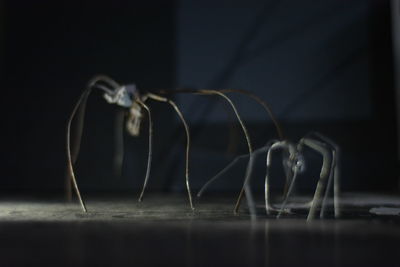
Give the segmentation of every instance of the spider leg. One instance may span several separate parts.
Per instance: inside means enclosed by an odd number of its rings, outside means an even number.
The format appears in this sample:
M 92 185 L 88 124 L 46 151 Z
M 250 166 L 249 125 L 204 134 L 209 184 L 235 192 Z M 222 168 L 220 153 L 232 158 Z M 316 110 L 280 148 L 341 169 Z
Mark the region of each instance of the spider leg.
M 74 158 L 72 157 L 71 152 L 70 136 L 71 128 L 71 124 L 73 119 L 75 115 L 82 103 L 84 108 L 87 99 L 91 91 L 90 87 L 83 92 L 78 101 L 75 105 L 67 123 L 66 143 L 67 155 L 67 167 L 68 173 L 67 178 L 68 180 L 67 185 L 72 183 L 75 191 L 77 195 L 81 206 L 83 211 L 87 212 L 85 204 L 81 196 L 77 183 L 73 168 L 73 164 L 75 163 L 78 153 L 76 149 L 74 153 Z M 82 131 L 78 131 L 77 142 L 80 145 L 81 135 Z M 79 113 L 81 118 L 83 113 Z M 80 119 L 79 121 L 83 120 Z
M 71 149 L 71 159 L 73 166 L 76 162 L 79 154 L 81 142 L 81 139 L 83 131 L 85 114 L 87 100 L 88 98 L 88 94 L 85 94 L 82 99 L 80 103 L 79 108 L 77 111 L 77 117 L 75 135 L 74 133 L 73 139 L 74 139 L 72 148 Z M 65 192 L 67 201 L 71 201 L 72 199 L 72 179 L 70 174 L 71 173 L 67 170 L 65 182 Z
M 287 204 L 287 202 L 293 190 L 294 186 L 297 176 L 297 170 L 293 171 L 291 175 L 292 175 L 290 184 L 286 194 L 280 210 L 277 216 L 277 219 L 279 219 L 281 215 L 284 211 Z
M 321 154 L 323 158 L 323 161 L 320 174 L 320 178 L 317 185 L 311 205 L 307 219 L 308 222 L 315 218 L 316 210 L 319 205 L 320 205 L 321 199 L 322 194 L 325 189 L 327 177 L 328 177 L 330 173 L 330 169 L 332 168 L 332 156 L 329 149 L 322 143 L 316 140 L 308 138 L 304 138 L 300 140 L 299 145 L 300 149 L 303 145 L 307 146 Z
M 336 158 L 335 151 L 333 151 L 332 154 L 332 161 L 328 179 L 327 183 L 327 187 L 325 191 L 324 197 L 322 202 L 322 206 L 320 212 L 320 218 L 323 219 L 325 215 L 326 211 L 327 201 L 330 190 L 331 192 L 332 183 L 332 179 L 334 179 L 335 173 Z M 334 206 L 335 204 L 335 194 L 334 196 Z M 336 218 L 336 213 L 335 216 Z
M 111 78 L 105 75 L 100 74 L 93 77 L 88 83 L 88 87 L 100 86 L 97 84 L 100 82 L 101 82 L 106 84 L 110 86 L 110 87 L 115 89 L 116 88 L 120 87 L 121 85 L 115 81 Z M 104 90 L 103 87 L 102 89 Z M 109 90 L 108 87 L 107 89 Z
M 268 114 L 272 121 L 276 129 L 278 136 L 280 140 L 284 140 L 285 138 L 283 133 L 282 128 L 272 111 L 269 104 L 265 101 L 256 95 L 250 92 L 245 90 L 235 89 L 221 89 L 220 92 L 235 92 L 246 95 L 253 99 L 263 107 L 264 109 Z
M 219 178 L 221 177 L 233 167 L 236 163 L 242 159 L 249 157 L 249 154 L 244 154 L 234 158 L 228 165 L 214 176 L 207 182 L 203 186 L 199 191 L 197 195 L 197 197 L 201 197 L 201 196 L 208 187 Z M 267 145 L 258 149 L 254 151 L 253 152 L 255 158 L 260 154 L 266 152 L 268 147 L 269 147 L 269 142 Z
M 149 92 L 148 96 L 149 98 L 154 100 L 156 101 L 169 103 L 174 109 L 180 118 L 184 126 L 186 134 L 187 141 L 186 148 L 186 164 L 185 169 L 186 187 L 188 194 L 191 209 L 194 210 L 191 193 L 189 181 L 189 159 L 190 141 L 190 137 L 189 128 L 183 116 L 183 115 L 175 103 L 171 100 L 155 94 Z
M 185 93 L 189 93 L 205 95 L 218 95 L 222 97 L 229 103 L 233 110 L 241 126 L 245 136 L 248 147 L 249 155 L 249 161 L 248 166 L 250 165 L 252 158 L 253 149 L 251 144 L 247 129 L 244 124 L 235 106 L 229 97 L 223 93 L 219 91 L 215 90 L 202 89 L 198 90 L 188 89 L 178 89 L 174 92 Z M 234 209 L 234 213 L 237 213 L 242 199 L 246 190 L 246 194 L 248 201 L 248 205 L 255 202 L 251 198 L 250 187 L 246 186 L 250 177 L 248 175 L 252 172 L 247 172 L 247 174 L 245 177 L 243 186 L 240 193 Z M 254 206 L 253 208 L 249 206 L 250 210 L 254 210 Z
M 241 126 L 245 136 L 247 142 L 249 154 L 249 160 L 244 181 L 244 183 L 238 198 L 234 209 L 234 213 L 237 213 L 240 206 L 241 201 L 245 192 L 246 192 L 247 199 L 250 211 L 255 210 L 254 201 L 251 196 L 250 188 L 248 185 L 250 177 L 252 171 L 252 167 L 254 160 L 253 155 L 253 151 L 249 135 L 247 129 L 244 124 L 235 106 L 229 97 L 227 97 L 224 93 L 214 90 L 199 90 L 200 93 L 207 94 L 215 94 L 220 96 L 227 100 L 231 106 Z
M 308 135 L 313 135 L 321 140 L 330 146 L 332 150 L 332 164 L 333 174 L 331 173 L 329 178 L 327 191 L 329 192 L 331 187 L 332 182 L 332 178 L 331 175 L 333 175 L 333 194 L 334 208 L 334 212 L 335 218 L 339 218 L 340 216 L 340 152 L 340 147 L 334 142 L 329 138 L 317 132 L 312 132 Z M 327 198 L 326 196 L 323 198 Z M 326 199 L 324 199 L 325 203 Z M 323 205 L 323 209 L 325 208 Z
M 256 210 L 254 198 L 253 198 L 250 185 L 249 182 L 245 184 L 245 190 L 246 198 L 249 210 L 250 215 L 252 220 L 256 219 Z M 249 155 L 249 161 L 246 168 L 246 172 L 245 176 L 248 181 L 250 181 L 250 177 L 251 178 L 254 166 L 254 155 L 253 153 Z
M 232 161 L 223 169 L 214 176 L 208 181 L 203 186 L 199 191 L 197 194 L 197 197 L 201 197 L 201 196 L 203 193 L 208 187 L 209 186 L 219 178 L 221 177 L 230 169 L 241 159 L 247 158 L 249 156 L 248 154 L 244 154 L 237 157 Z
M 145 189 L 147 185 L 150 174 L 151 165 L 152 159 L 152 146 L 153 128 L 152 124 L 153 125 L 150 108 L 140 100 L 137 100 L 138 103 L 147 111 L 149 120 L 149 128 L 148 143 L 149 141 L 148 148 L 148 158 L 147 165 L 146 174 L 142 190 L 140 194 L 139 201 L 140 202 L 142 201 Z
M 290 155 L 289 151 L 288 150 L 284 150 L 282 154 L 282 163 L 285 176 L 285 182 L 283 190 L 283 195 L 285 198 L 288 193 L 288 190 L 292 180 L 293 176 L 293 172 L 291 168 L 287 163 L 289 159 Z
M 288 145 L 286 141 L 277 141 L 273 143 L 270 146 L 267 151 L 266 164 L 265 188 L 265 195 L 264 193 L 265 199 L 265 207 L 267 215 L 270 215 L 270 210 L 271 212 L 272 207 L 270 204 L 270 190 L 269 185 L 270 169 L 272 156 L 272 152 L 280 148 L 286 148 L 289 146 Z
M 67 196 L 69 196 L 71 191 L 70 189 L 71 181 L 78 198 L 83 211 L 87 212 L 86 206 L 81 196 L 79 188 L 76 179 L 73 167 L 78 157 L 81 140 L 82 133 L 83 129 L 84 115 L 86 107 L 86 103 L 89 96 L 93 88 L 97 88 L 107 92 L 110 91 L 107 87 L 96 84 L 100 82 L 106 83 L 112 87 L 116 88 L 120 86 L 120 85 L 110 78 L 106 76 L 102 75 L 97 75 L 89 81 L 87 88 L 83 92 L 76 103 L 69 118 L 67 122 L 66 137 L 67 164 L 67 176 L 66 188 Z M 74 150 L 71 154 L 71 125 L 74 118 L 79 109 L 78 126 L 74 146 Z

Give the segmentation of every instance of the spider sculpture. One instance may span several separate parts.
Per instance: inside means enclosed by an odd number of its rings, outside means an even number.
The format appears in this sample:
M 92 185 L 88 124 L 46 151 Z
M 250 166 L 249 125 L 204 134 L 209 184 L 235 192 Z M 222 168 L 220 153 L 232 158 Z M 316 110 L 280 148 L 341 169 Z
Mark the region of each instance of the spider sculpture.
M 311 220 L 315 218 L 319 206 L 320 208 L 320 218 L 324 218 L 326 214 L 327 198 L 333 184 L 334 215 L 336 219 L 340 216 L 339 197 L 339 174 L 340 170 L 339 161 L 340 151 L 338 146 L 328 138 L 316 132 L 311 132 L 301 139 L 297 144 L 284 140 L 273 140 L 267 143 L 267 145 L 255 151 L 253 157 L 263 153 L 267 153 L 266 160 L 265 193 L 265 209 L 268 216 L 274 211 L 278 212 L 277 218 L 280 218 L 282 214 L 286 212 L 286 207 L 288 200 L 292 194 L 298 175 L 305 170 L 305 159 L 303 153 L 304 149 L 307 147 L 321 155 L 323 159 L 320 175 L 312 200 L 309 204 L 310 208 L 308 213 L 307 220 Z M 286 181 L 289 186 L 287 190 L 285 190 L 283 203 L 279 209 L 275 208 L 270 202 L 270 182 L 269 184 L 272 153 L 279 149 L 283 149 L 283 165 L 286 176 Z M 204 185 L 199 192 L 197 196 L 201 196 L 204 191 L 207 187 L 231 168 L 240 159 L 250 157 L 246 154 L 236 158 L 221 171 Z M 253 159 L 247 167 L 248 178 L 251 177 L 254 162 Z M 237 200 L 237 210 L 240 204 L 240 199 Z M 245 185 L 250 181 L 245 179 Z
M 88 98 L 93 89 L 101 90 L 105 99 L 108 103 L 117 105 L 129 111 L 126 116 L 125 123 L 128 133 L 133 136 L 138 136 L 140 132 L 140 128 L 143 117 L 143 109 L 146 113 L 149 121 L 149 136 L 148 151 L 146 175 L 140 195 L 139 201 L 142 200 L 150 174 L 152 155 L 152 123 L 151 110 L 147 103 L 150 100 L 167 103 L 172 106 L 180 118 L 184 126 L 186 134 L 185 175 L 185 181 L 190 207 L 194 209 L 191 193 L 189 177 L 189 159 L 190 139 L 189 128 L 181 112 L 176 104 L 170 99 L 166 95 L 170 93 L 187 93 L 203 95 L 217 95 L 225 99 L 232 108 L 240 124 L 246 140 L 251 163 L 253 150 L 251 144 L 248 132 L 237 110 L 233 103 L 225 93 L 236 92 L 247 95 L 255 100 L 263 106 L 272 118 L 279 132 L 280 128 L 273 116 L 267 104 L 256 96 L 246 91 L 242 90 L 228 89 L 220 90 L 198 89 L 179 89 L 171 91 L 163 90 L 157 90 L 153 92 L 143 92 L 138 90 L 134 84 L 125 85 L 121 85 L 109 77 L 102 75 L 98 75 L 89 81 L 88 85 L 76 103 L 68 120 L 67 125 L 67 140 L 66 144 L 67 148 L 67 174 L 66 187 L 67 195 L 71 198 L 72 191 L 71 184 L 77 195 L 83 211 L 87 211 L 86 206 L 81 195 L 76 179 L 73 166 L 77 159 L 81 140 L 86 104 Z M 76 139 L 71 149 L 71 123 L 77 115 L 77 124 Z M 243 191 L 249 194 L 249 190 L 245 184 Z

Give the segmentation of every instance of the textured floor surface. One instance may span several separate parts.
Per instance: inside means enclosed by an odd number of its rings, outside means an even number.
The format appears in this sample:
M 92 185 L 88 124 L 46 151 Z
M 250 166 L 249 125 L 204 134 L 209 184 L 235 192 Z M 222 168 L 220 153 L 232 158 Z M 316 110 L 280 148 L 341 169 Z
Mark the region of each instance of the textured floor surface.
M 232 214 L 233 202 L 231 198 L 205 198 L 196 204 L 196 212 L 190 211 L 185 196 L 148 196 L 143 203 L 138 203 L 135 199 L 117 197 L 88 197 L 88 213 L 81 212 L 78 203 L 67 204 L 61 201 L 35 198 L 23 199 L 2 198 L 0 202 L 0 266 L 159 266 L 300 266 L 400 266 L 400 222 L 399 218 L 400 196 L 351 194 L 343 197 L 343 218 L 338 220 L 331 219 L 314 221 L 308 224 L 304 219 L 304 204 L 298 204 L 302 199 L 290 205 L 296 212 L 287 218 L 278 220 L 264 216 L 262 204 L 258 207 L 259 215 L 256 220 L 251 220 L 244 208 L 238 216 Z

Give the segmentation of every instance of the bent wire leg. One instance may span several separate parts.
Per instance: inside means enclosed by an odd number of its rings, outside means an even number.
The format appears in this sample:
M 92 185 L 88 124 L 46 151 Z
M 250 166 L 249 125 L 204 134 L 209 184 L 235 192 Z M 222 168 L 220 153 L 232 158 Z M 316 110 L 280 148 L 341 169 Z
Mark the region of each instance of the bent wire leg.
M 92 87 L 95 86 L 103 90 L 104 91 L 109 91 L 110 89 L 106 87 L 99 86 L 98 84 L 99 82 L 104 83 L 110 86 L 114 89 L 119 88 L 121 85 L 111 78 L 105 75 L 95 75 L 88 83 L 88 87 Z
M 332 183 L 334 179 L 335 173 L 336 158 L 336 154 L 335 151 L 332 151 L 332 161 L 330 169 L 329 176 L 327 183 L 327 185 L 322 203 L 322 206 L 320 212 L 320 218 L 322 219 L 325 217 L 327 204 L 328 196 L 330 192 L 332 187 Z M 335 200 L 335 193 L 334 195 L 334 202 Z
M 293 190 L 297 176 L 297 172 L 296 169 L 293 173 L 292 171 L 292 176 L 289 188 L 288 187 L 287 193 L 283 202 L 280 210 L 277 216 L 277 219 L 279 219 L 284 211 L 286 207 L 287 203 L 288 200 Z
M 249 183 L 248 182 L 245 186 L 246 198 L 249 210 L 250 216 L 251 214 L 251 219 L 254 220 L 256 219 L 256 210 L 254 198 L 253 198 L 251 190 Z M 249 180 L 252 175 L 252 174 L 254 166 L 254 154 L 250 154 L 250 156 L 248 164 L 246 170 L 246 176 L 244 177 L 250 177 L 248 178 Z
M 291 168 L 292 167 L 287 164 L 289 162 L 290 158 L 290 154 L 288 150 L 284 150 L 282 154 L 282 160 L 285 177 L 285 182 L 283 190 L 283 197 L 285 198 L 288 193 L 288 189 L 291 183 L 293 176 L 293 172 Z
M 321 197 L 326 186 L 326 181 L 331 169 L 332 165 L 332 157 L 330 153 L 329 149 L 327 149 L 325 145 L 315 140 L 307 138 L 305 138 L 300 141 L 299 146 L 305 145 L 318 152 L 322 155 L 323 159 L 320 175 L 314 195 L 309 212 L 307 219 L 307 221 L 312 221 L 315 217 L 317 207 L 319 206 L 321 201 Z
M 235 92 L 243 94 L 248 96 L 253 99 L 263 107 L 266 111 L 273 122 L 275 127 L 276 128 L 279 139 L 282 140 L 284 139 L 284 135 L 281 127 L 273 113 L 269 105 L 263 100 L 259 97 L 255 95 L 250 92 L 244 90 L 234 89 L 222 89 L 221 92 Z M 243 195 L 243 188 L 239 196 L 237 204 L 235 208 L 236 213 L 237 212 L 241 199 Z M 247 178 L 246 178 L 243 186 L 247 188 L 246 183 Z M 250 160 L 248 166 L 249 167 L 250 166 Z M 249 177 L 248 180 L 252 176 L 246 176 Z M 251 170 L 250 173 L 252 172 Z
M 186 187 L 187 191 L 191 209 L 194 210 L 194 208 L 191 193 L 189 179 L 189 159 L 190 141 L 190 137 L 189 128 L 183 116 L 183 115 L 175 103 L 171 100 L 155 94 L 149 93 L 148 96 L 149 98 L 154 100 L 156 101 L 169 103 L 174 109 L 180 118 L 183 124 L 185 129 L 187 142 L 186 147 L 186 154 L 185 159 L 186 157 L 185 172 Z
M 339 218 L 341 213 L 340 208 L 340 156 L 341 158 L 340 151 L 340 147 L 334 142 L 329 138 L 317 132 L 311 132 L 310 135 L 313 135 L 317 137 L 332 147 L 332 153 L 334 164 L 332 164 L 333 172 L 333 194 L 334 214 L 335 218 Z M 330 186 L 329 183 L 328 186 Z M 327 182 L 330 183 L 332 182 Z
M 270 204 L 270 187 L 269 183 L 270 173 L 270 169 L 272 156 L 272 152 L 280 148 L 286 148 L 288 144 L 284 141 L 278 141 L 270 145 L 267 151 L 266 164 L 266 168 L 265 185 L 264 190 L 265 190 L 264 194 L 265 200 L 265 204 L 266 214 L 269 215 L 272 208 Z
M 151 166 L 152 158 L 152 145 L 153 129 L 153 125 L 150 108 L 145 104 L 141 101 L 137 101 L 139 104 L 140 105 L 147 111 L 149 120 L 149 126 L 148 145 L 148 156 L 146 173 L 144 182 L 143 187 L 138 200 L 140 202 L 142 201 L 145 189 L 147 185 L 150 175 Z
M 207 182 L 203 186 L 199 191 L 197 194 L 197 197 L 201 197 L 201 196 L 203 193 L 208 187 L 209 186 L 219 178 L 221 177 L 230 169 L 241 159 L 243 159 L 249 157 L 248 153 L 237 157 L 232 161 L 223 169 L 219 172 Z
M 83 211 L 87 212 L 85 204 L 81 196 L 78 186 L 73 168 L 73 166 L 77 159 L 79 152 L 83 127 L 84 116 L 86 105 L 87 100 L 93 88 L 97 87 L 97 88 L 107 92 L 111 90 L 105 86 L 97 85 L 98 82 L 106 83 L 112 87 L 116 88 L 120 86 L 119 84 L 107 76 L 103 75 L 97 75 L 89 81 L 87 88 L 83 92 L 75 105 L 71 114 L 67 122 L 66 137 L 67 163 L 67 172 L 68 170 L 67 178 L 66 189 L 68 194 L 68 190 L 73 191 L 68 189 L 72 181 L 72 183 L 75 191 L 78 197 L 81 206 Z M 70 135 L 72 122 L 79 108 L 82 110 L 79 113 L 78 126 L 74 151 L 72 156 L 71 153 L 71 140 Z
M 227 96 L 223 93 L 219 91 L 215 90 L 202 89 L 198 90 L 188 89 L 177 89 L 176 92 L 183 93 L 188 93 L 206 95 L 218 95 L 222 97 L 229 103 L 233 110 L 241 126 L 245 136 L 247 143 L 249 152 L 249 156 L 251 157 L 253 151 L 249 136 L 246 128 L 235 106 L 229 97 Z M 234 209 L 234 213 L 237 213 L 238 210 L 245 191 L 250 192 L 248 191 L 249 187 L 245 187 L 249 179 L 249 177 L 245 177 L 243 186 L 240 193 Z M 248 197 L 251 198 L 251 196 L 249 193 Z M 249 161 L 248 166 L 250 163 L 250 159 L 249 157 Z M 248 201 L 251 202 L 255 202 L 253 201 Z
M 88 97 L 87 93 L 82 99 L 80 103 L 79 107 L 77 111 L 76 130 L 73 139 L 74 139 L 73 144 L 71 150 L 71 158 L 72 164 L 73 166 L 76 162 L 79 154 L 81 142 L 82 133 L 83 133 L 86 105 Z M 65 181 L 65 192 L 67 201 L 71 201 L 72 199 L 72 178 L 68 169 L 66 174 Z
M 244 124 L 235 106 L 229 97 L 225 95 L 225 94 L 215 90 L 198 90 L 199 93 L 204 94 L 211 94 L 218 95 L 224 98 L 231 106 L 241 126 L 247 142 L 249 154 L 249 159 L 248 166 L 249 168 L 252 163 L 253 157 L 252 152 L 253 154 L 253 151 L 249 135 L 247 129 Z M 255 210 L 255 208 L 249 206 L 254 204 L 254 200 L 252 198 L 249 186 L 245 186 L 249 183 L 251 171 L 246 171 L 246 174 L 243 186 L 240 193 L 238 198 L 234 209 L 234 213 L 237 213 L 240 206 L 241 201 L 245 192 L 248 199 L 249 210 Z
M 75 151 L 74 155 L 74 159 L 72 158 L 71 151 L 71 146 L 70 142 L 71 142 L 70 138 L 71 124 L 76 113 L 82 103 L 84 103 L 83 107 L 85 107 L 85 103 L 91 91 L 91 87 L 90 87 L 84 91 L 75 105 L 67 123 L 66 143 L 67 157 L 67 164 L 68 172 L 67 178 L 71 180 L 75 191 L 78 197 L 81 206 L 83 211 L 87 212 L 86 206 L 81 196 L 78 186 L 73 168 L 73 164 L 75 163 L 77 157 L 77 153 Z M 78 141 L 76 141 L 80 144 L 81 135 L 81 131 L 78 137 Z
M 223 89 L 219 91 L 222 92 L 234 92 L 246 95 L 253 99 L 254 100 L 261 105 L 268 114 L 272 121 L 276 129 L 279 139 L 282 140 L 284 139 L 284 135 L 282 129 L 282 128 L 279 123 L 272 111 L 268 103 L 256 95 L 248 91 L 239 89 Z
M 123 110 L 118 110 L 116 116 L 115 115 L 114 135 L 114 139 L 115 145 L 113 165 L 114 169 L 114 173 L 116 177 L 120 177 L 122 174 L 122 168 L 124 156 L 124 131 L 123 133 L 124 126 L 123 128 L 124 119 L 125 115 Z

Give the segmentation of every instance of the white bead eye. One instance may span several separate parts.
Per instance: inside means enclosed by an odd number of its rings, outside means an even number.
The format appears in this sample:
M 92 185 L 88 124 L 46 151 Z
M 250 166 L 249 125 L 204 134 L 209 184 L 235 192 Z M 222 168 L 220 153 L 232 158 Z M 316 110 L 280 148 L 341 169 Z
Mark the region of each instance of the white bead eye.
M 305 168 L 305 162 L 304 157 L 300 154 L 298 154 L 294 163 L 293 169 L 295 169 L 300 173 L 304 172 Z

